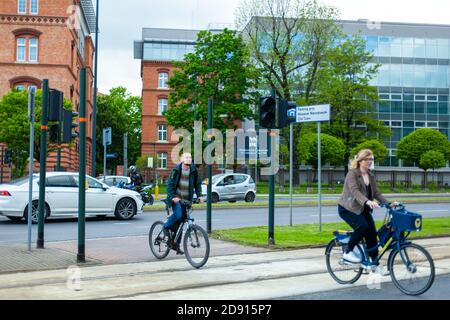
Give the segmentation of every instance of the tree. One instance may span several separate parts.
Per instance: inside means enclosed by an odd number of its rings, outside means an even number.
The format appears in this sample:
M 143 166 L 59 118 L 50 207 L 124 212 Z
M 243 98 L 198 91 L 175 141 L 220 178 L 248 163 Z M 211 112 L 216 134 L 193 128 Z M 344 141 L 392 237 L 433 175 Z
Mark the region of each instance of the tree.
M 396 154 L 399 159 L 402 159 L 412 164 L 414 163 L 420 166 L 420 162 L 423 155 L 429 151 L 437 151 L 441 153 L 447 161 L 450 157 L 450 143 L 445 135 L 434 129 L 428 128 L 423 128 L 414 131 L 401 139 L 397 145 L 397 149 Z
M 379 138 L 390 135 L 390 129 L 380 121 L 376 120 L 373 113 L 375 103 L 378 99 L 377 89 L 368 83 L 376 76 L 379 65 L 370 65 L 372 54 L 367 52 L 364 39 L 358 36 L 351 36 L 343 40 L 334 47 L 327 50 L 327 57 L 319 68 L 316 94 L 314 98 L 315 102 L 329 103 L 331 107 L 331 119 L 330 124 L 324 124 L 324 131 L 343 140 L 345 147 L 345 153 L 342 164 L 346 174 L 348 170 L 347 163 L 350 157 L 351 150 L 368 138 Z
M 367 140 L 359 144 L 354 148 L 351 151 L 351 155 L 355 155 L 361 150 L 366 149 L 370 149 L 373 153 L 375 159 L 380 163 L 384 161 L 389 154 L 389 150 L 388 149 L 383 143 L 378 140 L 374 139 L 370 140 Z
M 123 163 L 123 139 L 125 133 L 128 133 L 128 163 L 133 164 L 140 154 L 141 134 L 141 119 L 142 105 L 141 98 L 136 96 L 131 96 L 124 87 L 111 88 L 109 94 L 98 96 L 97 101 L 97 119 L 96 136 L 97 134 L 96 154 L 97 172 L 103 172 L 103 128 L 112 127 L 112 143 L 108 148 L 109 153 L 117 152 L 120 156 L 116 159 L 116 163 Z
M 446 164 L 445 158 L 443 154 L 441 152 L 433 150 L 429 150 L 423 154 L 422 155 L 419 162 L 419 167 L 424 170 L 426 171 L 430 169 L 435 170 L 439 168 L 444 167 Z
M 319 64 L 324 57 L 325 49 L 331 45 L 335 37 L 341 33 L 341 29 L 337 23 L 338 13 L 336 8 L 319 5 L 316 0 L 272 0 L 268 1 L 252 0 L 243 0 L 237 10 L 236 19 L 236 24 L 243 34 L 249 47 L 252 57 L 265 80 L 265 85 L 276 88 L 278 96 L 291 100 L 294 90 L 301 91 L 307 98 L 313 90 Z
M 213 120 L 214 127 L 222 131 L 226 129 L 236 129 L 235 120 L 253 119 L 254 114 L 249 106 L 254 102 L 250 89 L 255 87 L 256 71 L 249 62 L 248 52 L 241 36 L 235 31 L 226 29 L 221 33 L 214 34 L 208 31 L 199 32 L 194 52 L 186 54 L 184 61 L 173 63 L 176 68 L 173 75 L 169 81 L 169 85 L 172 90 L 169 96 L 169 109 L 163 113 L 167 120 L 168 124 L 176 128 L 183 128 L 193 132 L 194 124 L 194 112 L 196 112 L 197 121 L 207 122 L 207 106 L 209 97 L 213 100 L 214 106 Z
M 9 148 L 13 150 L 13 158 L 18 159 L 15 163 L 18 163 L 17 176 L 21 175 L 25 172 L 25 168 L 29 154 L 30 124 L 28 120 L 28 92 L 13 90 L 3 96 L 0 102 L 0 142 L 6 143 Z M 33 157 L 40 160 L 40 141 L 41 127 L 42 105 L 42 90 L 37 90 L 35 97 L 35 114 L 34 137 L 34 152 Z M 68 109 L 72 109 L 72 103 L 68 100 L 64 98 L 64 108 Z M 47 154 L 56 150 L 56 145 L 47 144 Z
M 342 163 L 344 157 L 345 149 L 344 144 L 341 139 L 336 138 L 327 134 L 321 133 L 321 163 L 324 164 L 328 163 L 331 165 L 338 165 Z M 297 144 L 297 149 L 299 156 L 300 161 L 304 161 L 308 164 L 313 166 L 317 171 L 318 165 L 318 134 L 314 133 L 308 133 L 303 135 Z

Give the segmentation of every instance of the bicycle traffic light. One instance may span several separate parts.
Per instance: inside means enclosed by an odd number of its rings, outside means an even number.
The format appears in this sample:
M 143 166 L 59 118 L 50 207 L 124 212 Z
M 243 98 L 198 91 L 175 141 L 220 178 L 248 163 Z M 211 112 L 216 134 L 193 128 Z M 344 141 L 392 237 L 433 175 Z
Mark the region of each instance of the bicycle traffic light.
M 275 128 L 276 112 L 276 106 L 277 104 L 275 99 L 271 97 L 262 97 L 260 98 L 259 107 L 259 121 L 260 127 L 270 129 Z
M 72 118 L 77 117 L 78 117 L 78 113 L 76 112 L 70 111 L 72 110 L 63 109 L 63 126 L 62 143 L 69 143 L 75 138 L 78 136 L 78 132 L 72 132 L 73 128 L 77 128 L 78 127 L 78 123 L 76 122 L 72 122 Z

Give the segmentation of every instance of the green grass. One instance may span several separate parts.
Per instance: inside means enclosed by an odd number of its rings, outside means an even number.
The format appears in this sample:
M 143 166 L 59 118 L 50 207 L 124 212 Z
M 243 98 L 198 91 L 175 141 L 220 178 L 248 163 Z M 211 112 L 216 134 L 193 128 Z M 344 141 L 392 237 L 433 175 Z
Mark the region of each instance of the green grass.
M 269 247 L 276 249 L 288 249 L 326 245 L 332 238 L 332 232 L 336 230 L 352 230 L 344 221 L 339 223 L 326 223 L 322 224 L 322 232 L 319 232 L 319 224 L 306 224 L 290 226 L 275 226 L 274 232 L 275 236 L 275 245 Z M 218 240 L 235 242 L 244 245 L 260 247 L 268 247 L 268 226 L 252 227 L 214 231 L 210 236 Z M 423 228 L 421 232 L 411 232 L 410 239 L 424 237 L 450 235 L 450 217 L 442 218 L 428 218 L 423 220 Z M 382 221 L 376 221 L 377 227 L 381 226 Z
M 225 202 L 213 203 L 212 206 L 214 208 L 259 208 L 257 207 L 266 208 L 268 205 L 268 200 L 261 202 L 248 203 L 240 201 L 233 203 Z M 450 202 L 450 197 L 441 197 L 419 198 L 399 198 L 391 199 L 405 204 L 424 203 L 445 203 Z M 151 206 L 146 206 L 144 210 L 149 211 L 164 210 L 165 206 L 162 202 L 155 200 L 155 204 Z M 314 200 L 302 201 L 293 201 L 293 206 L 304 206 L 318 206 L 318 201 Z M 338 204 L 338 200 L 323 200 L 322 203 L 323 206 L 334 206 Z M 289 206 L 290 202 L 288 201 L 279 201 L 275 200 L 275 207 L 285 207 Z M 202 209 L 206 208 L 206 203 L 194 205 L 194 209 Z

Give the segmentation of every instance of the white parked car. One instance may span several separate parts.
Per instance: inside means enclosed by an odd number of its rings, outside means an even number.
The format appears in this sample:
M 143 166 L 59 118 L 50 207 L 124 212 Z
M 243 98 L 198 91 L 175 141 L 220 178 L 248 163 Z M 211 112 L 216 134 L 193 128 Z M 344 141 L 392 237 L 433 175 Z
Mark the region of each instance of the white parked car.
M 256 195 L 256 185 L 253 179 L 250 175 L 246 174 L 234 173 L 226 173 L 224 174 L 219 174 L 212 176 L 212 188 L 211 201 L 215 203 L 219 201 L 226 200 L 233 202 L 237 200 L 244 200 L 247 202 L 254 202 Z M 207 186 L 204 182 L 202 185 L 202 194 L 207 195 Z
M 108 174 L 105 178 L 102 176 L 97 177 L 96 179 L 102 182 L 107 184 L 109 186 L 116 186 L 119 182 L 123 182 L 126 184 L 131 184 L 131 178 L 127 176 L 108 176 Z
M 88 185 L 86 192 L 86 207 L 85 212 L 86 216 L 104 216 L 112 214 L 119 220 L 125 220 L 132 219 L 135 215 L 143 212 L 143 203 L 140 195 L 135 191 L 113 187 L 110 187 L 98 180 L 86 175 L 86 181 Z M 75 172 L 48 172 L 46 175 L 45 212 L 46 218 L 55 216 L 76 216 L 78 213 L 78 178 L 79 174 Z M 29 177 L 25 177 L 6 184 L 0 184 L 0 214 L 7 217 L 12 220 L 20 220 L 24 217 L 27 221 L 29 194 Z M 33 202 L 32 219 L 33 223 L 37 223 L 38 215 L 39 183 L 39 174 L 33 174 Z

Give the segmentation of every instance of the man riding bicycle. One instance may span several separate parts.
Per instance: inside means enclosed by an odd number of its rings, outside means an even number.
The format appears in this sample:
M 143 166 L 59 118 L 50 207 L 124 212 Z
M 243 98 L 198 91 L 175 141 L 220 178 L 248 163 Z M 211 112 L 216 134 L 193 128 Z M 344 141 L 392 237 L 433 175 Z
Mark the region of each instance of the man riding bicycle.
M 192 157 L 190 153 L 183 153 L 180 159 L 180 163 L 173 168 L 170 174 L 167 184 L 167 194 L 166 205 L 167 207 L 171 206 L 173 212 L 172 214 L 164 225 L 164 233 L 170 236 L 171 234 L 170 230 L 175 225 L 182 220 L 185 209 L 179 200 L 186 200 L 192 202 L 194 191 L 201 204 L 204 201 L 201 190 L 201 179 L 200 179 L 195 165 L 192 165 Z M 180 248 L 181 236 L 175 245 L 176 247 L 177 254 L 185 254 Z

